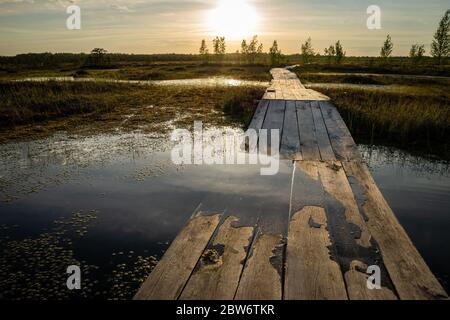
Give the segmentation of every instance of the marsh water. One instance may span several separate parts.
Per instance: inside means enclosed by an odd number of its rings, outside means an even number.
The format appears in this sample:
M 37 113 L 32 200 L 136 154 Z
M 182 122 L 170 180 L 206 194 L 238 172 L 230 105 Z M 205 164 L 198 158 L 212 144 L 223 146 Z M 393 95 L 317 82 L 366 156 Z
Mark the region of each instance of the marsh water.
M 46 82 L 50 81 L 65 82 L 101 82 L 143 85 L 166 86 L 172 86 L 207 87 L 225 86 L 228 87 L 245 86 L 262 87 L 267 88 L 270 84 L 269 82 L 244 80 L 234 79 L 222 77 L 212 77 L 189 79 L 161 80 L 119 80 L 111 79 L 89 78 L 61 77 L 33 77 L 16 81 Z M 386 92 L 399 90 L 403 86 L 392 84 L 388 85 L 380 84 L 364 84 L 342 83 L 335 83 L 325 82 L 323 83 L 305 83 L 306 88 L 315 90 L 326 89 L 353 89 L 374 90 L 378 90 Z
M 49 298 L 69 298 L 65 295 L 66 263 L 85 265 L 87 290 L 79 297 L 130 298 L 136 289 L 192 214 L 203 207 L 213 211 L 225 210 L 231 215 L 236 209 L 244 217 L 261 216 L 265 225 L 278 231 L 283 227 L 276 224 L 278 215 L 288 214 L 290 162 L 283 162 L 276 177 L 262 177 L 257 172 L 258 166 L 216 166 L 174 165 L 170 160 L 171 143 L 166 138 L 137 133 L 118 133 L 109 135 L 72 136 L 62 133 L 43 140 L 5 144 L 0 146 L 0 201 L 1 291 L 4 298 L 44 297 Z M 361 150 L 380 188 L 402 224 L 433 271 L 447 289 L 450 265 L 450 163 L 417 157 L 396 149 L 373 146 L 359 145 Z M 50 292 L 51 287 L 32 291 L 36 284 L 46 282 L 60 287 Z
M 118 80 L 112 79 L 90 78 L 60 77 L 32 77 L 17 81 L 47 82 L 47 81 L 70 82 L 106 82 L 113 83 L 134 84 L 145 85 L 168 86 L 179 86 L 202 87 L 229 86 L 246 86 L 269 87 L 269 82 L 245 80 L 234 79 L 222 77 L 212 77 L 189 79 L 161 80 Z
M 282 162 L 277 176 L 260 176 L 258 165 L 174 165 L 170 157 L 173 145 L 167 135 L 117 131 L 107 134 L 76 135 L 60 132 L 50 137 L 37 140 L 0 144 L 0 299 L 68 299 L 72 298 L 127 299 L 131 297 L 193 213 L 200 210 L 233 214 L 238 212 L 243 224 L 257 223 L 270 232 L 286 232 L 279 216 L 288 215 L 292 164 L 288 161 Z M 359 147 L 377 183 L 397 217 L 432 270 L 449 292 L 450 253 L 450 161 L 417 156 L 395 148 L 361 144 Z M 65 271 L 70 264 L 82 266 L 82 290 L 68 292 L 66 282 L 68 275 Z M 210 80 L 211 85 L 247 85 L 230 79 Z M 204 85 L 204 79 L 174 81 L 184 85 Z

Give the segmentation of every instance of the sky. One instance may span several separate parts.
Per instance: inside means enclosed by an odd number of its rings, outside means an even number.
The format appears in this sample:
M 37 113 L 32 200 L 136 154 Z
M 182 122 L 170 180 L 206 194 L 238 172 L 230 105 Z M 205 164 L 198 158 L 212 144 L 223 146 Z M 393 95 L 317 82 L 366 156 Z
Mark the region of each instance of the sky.
M 349 56 L 375 56 L 379 54 L 381 46 L 388 33 L 394 41 L 394 55 L 407 55 L 413 43 L 425 44 L 428 54 L 433 35 L 441 18 L 450 5 L 449 0 L 322 0 L 128 0 L 0 0 L 0 55 L 12 55 L 31 52 L 89 52 L 92 48 L 101 47 L 111 52 L 132 53 L 197 53 L 202 39 L 206 39 L 210 49 L 212 39 L 217 35 L 225 35 L 227 40 L 227 52 L 234 52 L 239 49 L 242 38 L 250 39 L 256 33 L 267 51 L 276 38 L 282 51 L 287 54 L 300 52 L 301 43 L 311 36 L 314 49 L 322 53 L 324 48 L 337 41 L 341 41 Z M 71 5 L 78 5 L 81 11 L 81 30 L 70 30 L 65 26 L 68 15 L 65 10 Z M 368 30 L 366 21 L 369 16 L 366 11 L 371 4 L 381 8 L 381 30 Z

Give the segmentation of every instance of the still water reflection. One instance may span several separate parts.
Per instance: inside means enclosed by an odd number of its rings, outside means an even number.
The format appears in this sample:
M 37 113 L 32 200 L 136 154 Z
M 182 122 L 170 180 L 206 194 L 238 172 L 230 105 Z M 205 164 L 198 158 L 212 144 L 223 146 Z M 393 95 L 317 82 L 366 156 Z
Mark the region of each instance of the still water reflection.
M 426 159 L 406 153 L 394 148 L 361 145 L 360 148 L 380 189 L 402 225 L 434 273 L 444 286 L 447 292 L 449 291 L 450 255 L 450 163 L 446 161 Z
M 142 258 L 153 263 L 159 258 L 195 210 L 224 211 L 228 214 L 240 213 L 245 223 L 257 223 L 271 232 L 286 232 L 277 217 L 288 213 L 291 162 L 283 162 L 278 175 L 274 177 L 259 176 L 259 166 L 174 166 L 170 160 L 170 145 L 165 138 L 137 133 L 117 134 L 112 135 L 70 136 L 63 134 L 39 141 L 12 143 L 0 146 L 0 246 L 3 253 L 0 259 L 0 288 L 3 298 L 14 298 L 31 296 L 44 297 L 66 297 L 42 287 L 37 295 L 29 290 L 29 272 L 36 272 L 24 266 L 18 252 L 28 257 L 36 256 L 40 259 L 48 259 L 47 242 L 53 243 L 57 253 L 52 263 L 58 264 L 60 255 L 64 255 L 64 262 L 73 259 L 82 264 L 92 266 L 89 291 L 79 297 L 118 298 L 130 298 L 151 267 L 148 263 L 141 267 Z M 397 150 L 362 145 L 361 149 L 381 189 L 402 224 L 432 269 L 448 290 L 448 276 L 450 268 L 450 167 L 448 163 L 418 158 Z M 39 274 L 40 278 L 34 281 L 45 281 L 49 274 Z M 61 220 L 68 230 L 61 231 Z M 39 265 L 39 260 L 28 263 Z M 58 269 L 65 278 L 64 269 Z M 129 284 L 125 287 L 119 287 L 124 282 Z

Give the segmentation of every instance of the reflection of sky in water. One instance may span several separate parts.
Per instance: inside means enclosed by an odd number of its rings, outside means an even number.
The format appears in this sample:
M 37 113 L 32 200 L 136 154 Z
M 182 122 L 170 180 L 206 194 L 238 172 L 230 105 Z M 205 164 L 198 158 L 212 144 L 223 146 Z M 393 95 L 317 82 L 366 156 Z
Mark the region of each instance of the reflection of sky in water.
M 410 237 L 430 267 L 449 291 L 450 249 L 450 163 L 439 161 L 425 160 L 394 149 L 376 147 L 370 148 L 366 146 L 360 146 L 365 158 L 377 183 L 386 199 Z
M 113 252 L 133 250 L 138 253 L 146 250 L 159 256 L 197 208 L 208 211 L 218 211 L 241 216 L 245 224 L 259 223 L 264 229 L 274 232 L 286 232 L 282 222 L 286 221 L 288 212 L 292 166 L 289 161 L 282 162 L 279 174 L 274 177 L 259 176 L 259 166 L 174 166 L 169 159 L 170 146 L 160 138 L 142 134 L 122 134 L 87 137 L 70 137 L 63 134 L 40 141 L 17 143 L 0 146 L 0 225 L 19 225 L 10 236 L 14 238 L 35 237 L 45 229 L 51 227 L 56 218 L 70 216 L 71 212 L 98 210 L 98 219 L 86 235 L 75 243 L 75 252 L 78 257 L 106 269 Z M 446 280 L 450 266 L 450 235 L 450 174 L 449 166 L 443 163 L 424 160 L 400 152 L 377 148 L 370 150 L 366 147 L 361 147 L 377 182 L 403 225 L 433 270 L 441 279 Z
M 145 85 L 170 86 L 189 86 L 200 87 L 229 86 L 233 87 L 238 86 L 250 86 L 267 87 L 269 86 L 269 82 L 233 79 L 218 77 L 199 78 L 189 79 L 161 80 L 123 80 L 101 79 L 85 78 L 63 77 L 31 77 L 33 78 L 28 78 L 18 81 L 34 81 L 39 82 L 52 81 L 85 82 L 95 81 L 114 83 L 140 84 Z
M 133 251 L 137 254 L 160 256 L 198 207 L 208 212 L 221 212 L 242 217 L 241 224 L 259 224 L 263 229 L 274 232 L 286 232 L 279 215 L 288 215 L 290 179 L 292 164 L 288 161 L 281 164 L 279 173 L 276 177 L 260 176 L 260 166 L 174 166 L 170 160 L 170 146 L 163 139 L 141 134 L 102 135 L 90 137 L 72 137 L 61 134 L 49 139 L 29 142 L 15 143 L 0 146 L 1 162 L 0 225 L 19 226 L 6 231 L 11 240 L 29 237 L 36 238 L 43 232 L 54 227 L 54 221 L 62 217 L 70 217 L 73 212 L 98 210 L 97 218 L 85 236 L 74 241 L 76 257 L 109 272 L 112 253 Z M 0 230 L 0 239 L 4 236 L 5 230 Z

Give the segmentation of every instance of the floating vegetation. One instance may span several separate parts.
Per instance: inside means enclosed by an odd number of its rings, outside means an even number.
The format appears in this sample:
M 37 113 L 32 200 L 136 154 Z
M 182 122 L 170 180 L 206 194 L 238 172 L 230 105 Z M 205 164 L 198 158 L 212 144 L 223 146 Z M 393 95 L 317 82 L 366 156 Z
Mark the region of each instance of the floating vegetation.
M 87 214 L 81 212 L 75 213 L 68 219 L 60 219 L 52 232 L 41 233 L 37 238 L 26 238 L 22 240 L 9 240 L 8 236 L 1 237 L 0 246 L 3 253 L 0 257 L 0 290 L 2 299 L 33 300 L 58 300 L 76 298 L 88 298 L 91 292 L 92 284 L 88 275 L 98 267 L 78 261 L 75 256 L 73 249 L 73 239 L 69 237 L 70 231 L 76 230 L 80 236 L 84 236 L 85 228 L 97 213 L 93 211 Z M 66 283 L 68 277 L 67 266 L 76 265 L 80 267 L 82 275 L 86 275 L 83 279 L 83 290 L 68 290 Z M 3 227 L 1 231 L 8 231 L 9 227 Z
M 157 259 L 154 255 L 147 258 L 137 254 L 133 251 L 113 253 L 113 256 L 120 256 L 120 263 L 111 263 L 111 267 L 101 271 L 99 267 L 78 258 L 74 249 L 74 243 L 86 235 L 89 229 L 97 218 L 99 212 L 95 210 L 86 212 L 80 211 L 72 213 L 71 217 L 59 219 L 54 221 L 55 226 L 48 232 L 43 233 L 34 238 L 27 238 L 19 240 L 11 240 L 8 233 L 19 226 L 0 225 L 0 248 L 2 252 L 0 259 L 0 299 L 13 300 L 57 300 L 80 299 L 128 299 L 132 297 L 140 285 L 146 278 L 157 263 Z M 66 285 L 68 275 L 67 267 L 73 265 L 80 266 L 82 281 L 81 290 L 69 290 Z
M 131 299 L 137 291 L 139 287 L 146 279 L 156 265 L 158 260 L 154 255 L 147 258 L 140 256 L 134 258 L 134 252 L 130 251 L 126 257 L 129 262 L 116 264 L 112 271 L 112 274 L 108 282 L 110 289 L 108 299 L 118 300 Z M 121 252 L 122 256 L 123 252 Z
M 48 190 L 55 186 L 62 185 L 69 182 L 76 183 L 84 183 L 92 178 L 90 174 L 91 170 L 99 166 L 115 163 L 129 163 L 130 159 L 136 160 L 146 158 L 154 152 L 164 152 L 168 147 L 164 139 L 157 139 L 148 134 L 134 133 L 104 134 L 80 137 L 64 133 L 60 133 L 51 138 L 37 140 L 30 142 L 19 142 L 0 145 L 0 155 L 2 159 L 0 163 L 0 202 L 10 203 L 29 195 Z M 137 178 L 149 175 L 148 170 L 141 174 L 136 173 Z M 158 172 L 164 169 L 161 161 L 158 165 Z

